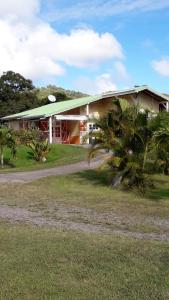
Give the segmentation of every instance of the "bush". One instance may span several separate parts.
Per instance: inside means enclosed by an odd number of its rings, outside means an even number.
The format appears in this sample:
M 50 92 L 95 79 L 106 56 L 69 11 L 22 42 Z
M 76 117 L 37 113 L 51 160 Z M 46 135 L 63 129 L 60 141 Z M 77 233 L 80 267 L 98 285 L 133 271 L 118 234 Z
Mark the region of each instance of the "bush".
M 31 150 L 31 154 L 36 161 L 40 161 L 41 162 L 46 161 L 47 154 L 49 153 L 50 149 L 48 140 L 46 139 L 45 141 L 41 141 L 40 143 L 40 141 L 32 140 L 28 145 L 28 146 Z

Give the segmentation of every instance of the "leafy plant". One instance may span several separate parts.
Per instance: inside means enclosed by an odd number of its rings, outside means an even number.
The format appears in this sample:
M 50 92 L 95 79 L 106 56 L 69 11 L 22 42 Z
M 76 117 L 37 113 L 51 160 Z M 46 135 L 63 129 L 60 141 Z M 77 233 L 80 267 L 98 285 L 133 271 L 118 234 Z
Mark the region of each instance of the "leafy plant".
M 163 172 L 165 175 L 169 175 L 169 127 L 163 127 L 165 128 L 161 128 L 154 133 L 152 141 L 156 149 L 156 157 L 157 155 L 156 164 L 160 167 L 161 167 Z
M 32 152 L 33 156 L 36 161 L 41 161 L 39 162 L 45 161 L 48 154 L 50 150 L 49 143 L 47 139 L 44 141 L 40 141 L 32 140 L 28 145 Z

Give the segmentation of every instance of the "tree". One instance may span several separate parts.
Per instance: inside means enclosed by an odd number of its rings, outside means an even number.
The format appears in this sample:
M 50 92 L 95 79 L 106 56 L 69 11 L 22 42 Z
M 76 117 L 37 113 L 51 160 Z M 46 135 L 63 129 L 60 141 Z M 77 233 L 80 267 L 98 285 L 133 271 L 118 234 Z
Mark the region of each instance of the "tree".
M 10 129 L 5 128 L 1 128 L 0 131 L 0 154 L 1 166 L 3 169 L 4 165 L 4 151 L 6 147 L 11 149 L 11 153 L 13 157 L 16 155 L 16 142 L 14 134 Z
M 0 117 L 11 114 L 15 113 L 28 109 L 36 107 L 40 104 L 39 103 L 36 93 L 34 91 L 34 87 L 31 80 L 30 79 L 26 79 L 21 75 L 12 71 L 8 71 L 3 73 L 3 74 L 0 78 Z
M 165 175 L 169 175 L 169 113 L 167 112 L 162 112 L 158 114 L 154 119 L 151 126 L 153 127 L 154 131 L 153 137 L 152 140 L 152 145 L 154 146 L 156 158 L 156 165 L 158 165 L 161 169 L 162 167 L 163 172 Z
M 105 149 L 111 152 L 107 162 L 112 173 L 111 184 L 112 186 L 116 186 L 120 184 L 125 180 L 129 187 L 138 186 L 144 186 L 146 181 L 145 172 L 145 165 L 151 140 L 152 132 L 149 126 L 149 115 L 148 111 L 142 110 L 138 106 L 130 105 L 127 101 L 118 99 L 113 102 L 113 109 L 109 112 L 107 116 L 99 120 L 96 120 L 97 125 L 100 129 L 100 131 L 93 134 L 96 139 L 95 145 L 92 146 L 89 152 L 89 159 L 101 149 Z

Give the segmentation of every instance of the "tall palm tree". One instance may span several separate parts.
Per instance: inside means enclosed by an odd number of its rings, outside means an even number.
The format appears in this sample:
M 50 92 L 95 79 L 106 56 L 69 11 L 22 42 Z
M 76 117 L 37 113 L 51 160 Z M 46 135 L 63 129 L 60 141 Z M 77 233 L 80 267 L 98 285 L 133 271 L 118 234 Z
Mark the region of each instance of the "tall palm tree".
M 165 175 L 169 175 L 169 125 L 168 127 L 160 128 L 154 133 L 153 138 L 152 140 L 156 150 L 156 157 L 157 157 L 156 161 L 157 165 L 158 165 L 162 168 L 163 172 Z
M 96 142 L 89 151 L 89 160 L 101 149 L 105 149 L 109 150 L 111 154 L 108 160 L 108 164 L 114 175 L 112 177 L 111 184 L 115 186 L 119 185 L 126 178 L 129 186 L 132 186 L 142 184 L 144 181 L 144 174 L 145 164 L 150 142 L 151 136 L 151 131 L 149 127 L 149 116 L 148 111 L 142 110 L 137 106 L 133 105 L 129 105 L 127 101 L 123 99 L 116 99 L 114 102 L 113 108 L 106 117 L 96 121 L 97 125 L 100 129 L 100 131 L 93 134 L 96 138 Z

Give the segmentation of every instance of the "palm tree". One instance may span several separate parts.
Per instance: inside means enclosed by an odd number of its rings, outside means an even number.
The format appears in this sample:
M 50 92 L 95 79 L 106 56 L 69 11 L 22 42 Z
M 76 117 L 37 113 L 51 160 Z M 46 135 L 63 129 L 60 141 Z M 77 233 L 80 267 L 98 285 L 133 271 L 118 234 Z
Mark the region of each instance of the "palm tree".
M 169 127 L 167 128 L 160 128 L 154 133 L 153 138 L 152 140 L 156 150 L 156 157 L 157 157 L 156 161 L 157 165 L 158 165 L 162 168 L 163 172 L 165 175 L 169 175 Z
M 2 169 L 4 166 L 4 150 L 6 147 L 11 149 L 11 153 L 13 157 L 16 155 L 16 142 L 14 134 L 10 129 L 6 128 L 0 128 L 0 159 Z
M 127 178 L 128 186 L 137 186 L 144 183 L 145 164 L 151 138 L 151 130 L 149 127 L 149 116 L 148 111 L 142 110 L 137 106 L 133 105 L 131 106 L 126 100 L 116 99 L 114 102 L 113 108 L 106 117 L 96 121 L 98 127 L 101 128 L 99 132 L 92 134 L 96 137 L 96 142 L 89 151 L 89 160 L 101 149 L 105 149 L 109 150 L 111 154 L 109 157 L 107 162 L 112 173 L 112 178 L 111 182 L 112 186 L 117 186 Z

